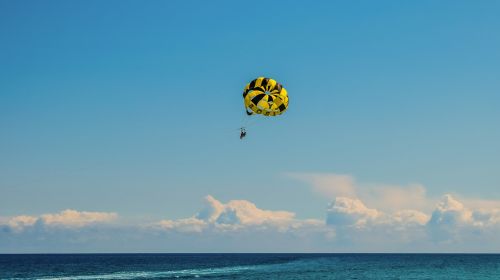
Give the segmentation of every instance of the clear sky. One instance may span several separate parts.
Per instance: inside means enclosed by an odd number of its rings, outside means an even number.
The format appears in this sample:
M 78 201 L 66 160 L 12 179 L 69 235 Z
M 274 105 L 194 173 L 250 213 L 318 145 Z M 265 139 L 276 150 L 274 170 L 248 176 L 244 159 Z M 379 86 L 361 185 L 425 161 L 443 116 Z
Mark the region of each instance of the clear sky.
M 204 197 L 208 194 L 225 203 L 236 199 L 252 201 L 261 209 L 292 211 L 298 219 L 325 219 L 325 210 L 338 193 L 314 191 L 320 181 L 339 177 L 358 185 L 357 198 L 361 197 L 359 189 L 383 185 L 406 190 L 415 184 L 423 188 L 429 200 L 450 194 L 469 200 L 500 200 L 500 1 L 319 1 L 315 3 L 292 1 L 26 1 L 1 0 L 0 5 L 0 215 L 6 221 L 20 215 L 36 216 L 71 209 L 81 211 L 117 213 L 121 219 L 150 221 L 188 218 L 198 211 Z M 248 127 L 248 137 L 240 142 L 238 129 L 245 117 L 241 92 L 247 83 L 258 76 L 272 77 L 284 85 L 290 96 L 290 108 L 283 116 L 258 120 Z

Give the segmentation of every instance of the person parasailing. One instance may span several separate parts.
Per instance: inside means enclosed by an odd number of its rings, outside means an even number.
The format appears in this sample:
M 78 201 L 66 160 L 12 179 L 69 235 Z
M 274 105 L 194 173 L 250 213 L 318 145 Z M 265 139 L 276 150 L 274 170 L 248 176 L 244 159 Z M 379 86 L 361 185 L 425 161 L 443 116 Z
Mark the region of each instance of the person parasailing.
M 240 128 L 240 139 L 242 139 L 246 136 L 246 132 L 245 128 L 241 127 L 243 128 Z
M 260 77 L 247 84 L 244 90 L 243 95 L 245 109 L 247 116 L 254 118 L 258 115 L 269 117 L 274 117 L 283 114 L 288 109 L 289 101 L 288 94 L 284 87 L 274 79 L 264 77 Z M 243 139 L 246 135 L 245 126 L 240 129 L 240 139 Z

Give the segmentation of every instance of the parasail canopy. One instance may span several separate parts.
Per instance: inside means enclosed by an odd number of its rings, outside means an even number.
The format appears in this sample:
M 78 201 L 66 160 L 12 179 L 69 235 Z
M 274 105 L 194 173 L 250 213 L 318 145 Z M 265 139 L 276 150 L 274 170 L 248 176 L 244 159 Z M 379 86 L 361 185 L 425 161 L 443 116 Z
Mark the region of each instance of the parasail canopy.
M 245 88 L 243 94 L 245 108 L 248 115 L 259 114 L 265 116 L 275 116 L 280 115 L 287 110 L 289 101 L 287 92 L 283 86 L 272 78 L 260 77 L 250 82 Z

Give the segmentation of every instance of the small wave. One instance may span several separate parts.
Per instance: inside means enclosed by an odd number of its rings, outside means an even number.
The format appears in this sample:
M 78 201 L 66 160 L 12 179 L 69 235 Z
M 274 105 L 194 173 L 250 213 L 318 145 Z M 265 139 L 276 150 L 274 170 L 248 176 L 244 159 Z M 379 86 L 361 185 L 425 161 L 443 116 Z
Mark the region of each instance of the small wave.
M 256 269 L 256 266 L 235 266 L 233 267 L 212 268 L 200 269 L 189 269 L 165 271 L 140 271 L 120 272 L 103 274 L 85 275 L 58 276 L 27 278 L 9 278 L 5 280 L 23 280 L 32 279 L 55 280 L 96 280 L 129 279 L 143 279 L 166 278 L 196 278 L 204 276 L 211 276 L 235 274 L 245 271 Z
M 319 258 L 311 259 L 307 258 L 303 259 L 298 259 L 280 263 L 268 264 L 246 265 L 211 268 L 189 269 L 161 271 L 134 271 L 94 274 L 54 276 L 17 278 L 1 278 L 0 280 L 81 280 L 102 280 L 125 279 L 156 279 L 160 278 L 167 279 L 175 279 L 207 277 L 213 277 L 238 274 L 247 272 L 264 271 L 269 274 L 285 271 L 289 272 L 294 271 L 306 270 L 322 264 L 331 264 L 332 258 Z

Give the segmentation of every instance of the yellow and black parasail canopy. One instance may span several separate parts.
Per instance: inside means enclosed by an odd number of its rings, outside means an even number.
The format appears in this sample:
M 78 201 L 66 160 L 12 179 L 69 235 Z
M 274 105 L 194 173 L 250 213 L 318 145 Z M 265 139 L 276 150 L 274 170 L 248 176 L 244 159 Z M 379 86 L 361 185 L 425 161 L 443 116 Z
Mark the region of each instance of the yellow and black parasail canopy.
M 245 88 L 243 95 L 245 107 L 249 115 L 254 113 L 266 116 L 275 116 L 280 115 L 287 110 L 289 101 L 287 92 L 280 83 L 277 82 L 273 79 L 264 77 L 260 77 L 250 82 Z M 250 113 L 248 109 L 251 109 Z

